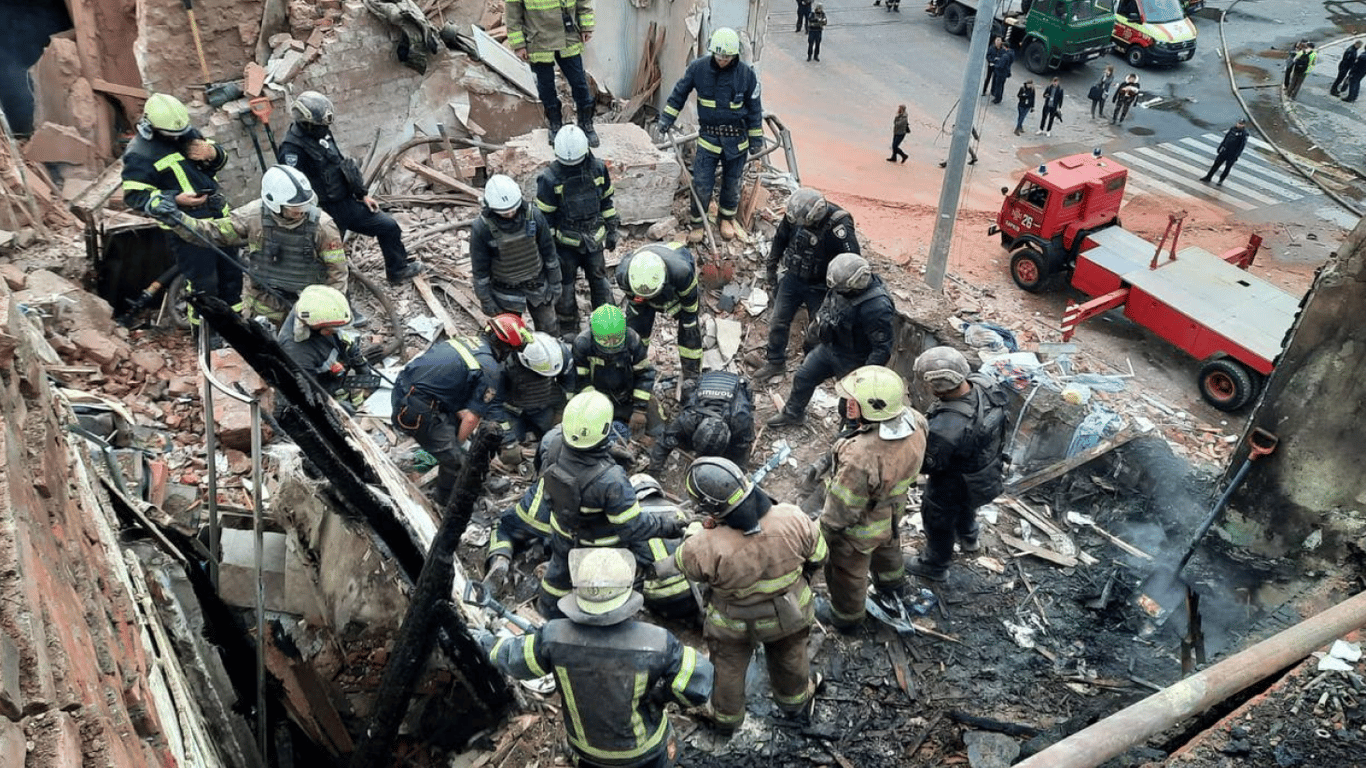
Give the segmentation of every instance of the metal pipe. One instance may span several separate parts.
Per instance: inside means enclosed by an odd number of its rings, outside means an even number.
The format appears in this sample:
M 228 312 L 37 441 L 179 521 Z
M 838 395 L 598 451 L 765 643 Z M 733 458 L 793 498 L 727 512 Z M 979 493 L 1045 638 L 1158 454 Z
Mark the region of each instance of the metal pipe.
M 1366 592 L 1363 592 L 1254 646 L 1152 695 L 1058 742 L 1022 762 L 1016 764 L 1016 768 L 1094 768 L 1138 745 L 1183 719 L 1196 715 L 1270 675 L 1299 661 L 1333 640 L 1366 625 Z

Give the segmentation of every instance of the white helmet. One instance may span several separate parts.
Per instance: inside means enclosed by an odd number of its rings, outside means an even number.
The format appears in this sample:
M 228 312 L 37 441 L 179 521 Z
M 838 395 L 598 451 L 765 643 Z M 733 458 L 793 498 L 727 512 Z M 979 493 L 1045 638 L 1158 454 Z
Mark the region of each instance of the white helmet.
M 521 190 L 517 182 L 508 176 L 501 174 L 495 174 L 489 178 L 484 190 L 483 203 L 496 213 L 504 213 L 520 208 L 523 199 Z
M 546 378 L 558 376 L 565 368 L 565 357 L 563 347 L 560 341 L 548 333 L 537 331 L 532 334 L 532 341 L 527 344 L 517 353 L 520 361 L 528 369 Z
M 267 170 L 262 179 L 261 197 L 266 207 L 273 213 L 279 215 L 283 207 L 294 207 L 313 206 L 317 199 L 309 181 L 302 172 L 290 166 L 276 165 Z
M 554 138 L 554 152 L 557 159 L 567 165 L 578 165 L 586 156 L 589 149 L 588 139 L 584 131 L 577 125 L 570 124 L 563 127 L 559 130 Z

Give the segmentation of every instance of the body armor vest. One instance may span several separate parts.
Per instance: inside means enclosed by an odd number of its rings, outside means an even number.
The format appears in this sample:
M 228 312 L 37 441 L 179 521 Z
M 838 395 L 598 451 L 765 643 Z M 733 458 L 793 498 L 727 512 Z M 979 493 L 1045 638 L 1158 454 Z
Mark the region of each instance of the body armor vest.
M 711 416 L 724 417 L 729 415 L 739 382 L 739 377 L 733 373 L 721 371 L 708 371 L 700 377 L 694 394 L 699 409 Z
M 601 200 L 595 178 L 594 162 L 587 157 L 579 165 L 566 167 L 557 162 L 557 175 L 563 186 L 559 207 L 556 211 L 558 228 L 580 232 L 593 232 L 602 224 L 601 211 Z
M 821 330 L 820 339 L 823 343 L 831 343 L 840 349 L 852 352 L 865 350 L 869 347 L 867 335 L 857 322 L 857 307 L 877 297 L 887 295 L 879 283 L 852 297 L 834 290 L 829 291 L 817 314 Z
M 632 393 L 635 377 L 630 356 L 625 350 L 619 353 L 604 353 L 595 348 L 589 358 L 590 366 L 589 383 L 596 389 L 607 395 L 616 403 L 622 405 L 632 403 Z
M 826 216 L 820 224 L 814 227 L 795 227 L 784 253 L 785 264 L 795 275 L 804 281 L 825 283 L 826 275 L 826 268 L 829 262 L 836 254 L 823 254 L 818 252 L 825 234 L 830 228 L 849 218 L 848 213 L 841 210 Z
M 527 411 L 535 410 L 557 406 L 564 402 L 564 396 L 556 377 L 542 376 L 527 368 L 513 357 L 507 363 L 507 375 L 513 384 L 507 398 L 507 407 Z
M 275 215 L 262 205 L 261 216 L 263 239 L 260 251 L 252 255 L 252 265 L 255 272 L 270 288 L 298 295 L 306 286 L 327 283 L 327 270 L 317 254 L 316 238 L 321 216 L 321 210 L 313 206 L 299 225 L 292 227 L 283 226 Z
M 328 203 L 346 199 L 352 196 L 351 184 L 348 180 L 343 166 L 345 158 L 335 144 L 335 139 L 329 134 L 325 140 L 310 137 L 302 131 L 297 124 L 292 124 L 287 133 L 285 142 L 298 147 L 308 158 L 308 163 L 314 175 L 310 176 L 311 185 L 322 203 Z M 328 142 L 325 146 L 322 141 Z
M 485 215 L 485 223 L 493 239 L 490 247 L 497 252 L 490 263 L 491 280 L 500 287 L 517 288 L 523 284 L 541 278 L 543 266 L 538 246 L 535 221 L 524 208 L 522 213 L 526 218 L 524 225 L 509 232 L 505 230 L 491 216 Z

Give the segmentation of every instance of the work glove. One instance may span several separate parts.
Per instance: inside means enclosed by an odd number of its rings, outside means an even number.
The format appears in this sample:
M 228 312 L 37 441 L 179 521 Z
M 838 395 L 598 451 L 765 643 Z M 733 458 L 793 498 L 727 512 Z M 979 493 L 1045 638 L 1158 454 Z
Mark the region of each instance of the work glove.
M 764 148 L 764 139 L 761 137 L 750 137 L 749 142 L 749 153 L 751 157 L 756 156 L 762 152 Z
M 655 130 L 655 144 L 662 145 L 668 143 L 668 136 L 673 126 L 672 121 L 667 121 L 662 118 L 656 123 Z
M 488 595 L 496 595 L 505 586 L 510 564 L 510 559 L 502 555 L 496 555 L 491 558 L 483 583 Z
M 479 644 L 485 655 L 488 655 L 496 644 L 497 638 L 493 633 L 482 627 L 470 627 L 470 633 L 474 640 Z
M 659 533 L 660 538 L 668 539 L 681 538 L 686 527 L 686 522 L 675 515 L 659 515 L 660 524 Z
M 619 242 L 619 238 L 617 230 L 614 228 L 607 231 L 604 245 L 606 250 L 613 251 L 616 249 Z
M 563 291 L 563 285 L 558 282 L 548 282 L 543 297 L 544 303 L 553 304 L 559 299 Z
M 156 192 L 151 195 L 144 207 L 144 211 L 150 216 L 159 221 L 173 225 L 180 224 L 186 216 L 180 210 L 173 197 Z

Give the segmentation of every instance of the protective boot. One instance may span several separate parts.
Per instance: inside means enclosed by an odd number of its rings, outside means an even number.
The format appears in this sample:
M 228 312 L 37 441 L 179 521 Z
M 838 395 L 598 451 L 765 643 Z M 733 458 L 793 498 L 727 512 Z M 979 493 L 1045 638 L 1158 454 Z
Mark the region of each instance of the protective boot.
M 600 139 L 595 130 L 593 121 L 594 113 L 594 107 L 590 104 L 588 107 L 580 108 L 577 117 L 577 124 L 583 131 L 591 148 L 596 148 L 600 146 Z
M 558 132 L 563 125 L 563 119 L 561 109 L 552 109 L 546 108 L 546 115 L 548 122 L 548 144 L 553 147 L 555 138 Z
M 737 231 L 732 219 L 726 218 L 722 218 L 719 223 L 720 235 L 725 240 L 731 240 L 736 237 Z
M 767 425 L 771 427 L 797 426 L 805 424 L 806 420 L 805 414 L 795 414 L 784 410 L 767 420 Z
M 773 378 L 781 376 L 785 374 L 785 364 L 781 362 L 777 362 L 769 361 L 753 374 L 754 381 L 760 383 L 765 382 Z

